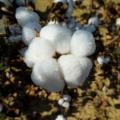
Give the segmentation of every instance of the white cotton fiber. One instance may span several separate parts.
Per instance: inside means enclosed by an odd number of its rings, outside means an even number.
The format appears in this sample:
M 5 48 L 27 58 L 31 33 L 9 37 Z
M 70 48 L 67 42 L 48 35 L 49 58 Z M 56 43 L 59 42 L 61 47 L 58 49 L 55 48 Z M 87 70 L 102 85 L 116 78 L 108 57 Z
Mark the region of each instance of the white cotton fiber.
M 82 78 L 84 79 L 81 79 L 81 84 L 83 84 L 88 76 L 90 72 L 90 71 L 92 68 L 93 64 L 91 60 L 89 58 L 85 57 L 79 57 L 80 65 L 82 66 L 83 70 L 83 77 Z
M 29 22 L 33 22 L 34 21 L 39 22 L 39 15 L 38 14 L 34 12 L 29 10 L 28 8 L 24 7 L 18 7 L 16 10 L 15 16 L 18 22 L 22 27 Z
M 84 30 L 77 30 L 73 35 L 71 41 L 71 51 L 74 55 L 81 56 L 87 56 L 91 55 L 95 52 L 96 48 L 95 40 L 92 34 L 92 33 L 89 32 Z
M 61 3 L 66 3 L 68 1 L 64 0 L 54 0 L 54 3 L 63 2 Z
M 64 101 L 70 102 L 72 98 L 70 97 L 72 96 L 66 94 L 64 95 L 63 96 Z
M 120 17 L 116 19 L 116 26 L 120 26 Z
M 23 42 L 27 45 L 29 45 L 33 38 L 34 39 L 36 36 L 36 32 L 39 32 L 41 28 L 41 25 L 35 21 L 33 22 L 29 22 L 25 25 L 23 26 L 22 33 L 22 38 Z
M 76 56 L 70 55 L 64 55 L 62 56 L 58 59 L 58 63 L 59 62 L 64 78 L 64 79 L 68 86 L 72 88 L 78 87 L 80 84 L 80 80 L 83 78 L 81 78 L 83 73 L 83 69 L 81 65 L 80 67 L 80 63 L 79 60 Z
M 58 115 L 55 120 L 68 120 L 62 115 Z
M 64 87 L 64 80 L 62 78 L 61 72 L 58 64 L 56 60 L 52 58 L 49 58 L 39 63 L 37 63 L 34 65 L 31 77 L 33 82 L 37 85 L 44 88 L 49 91 L 51 92 L 54 91 L 62 91 Z
M 29 67 L 33 67 L 33 65 L 37 62 L 39 62 L 47 58 L 53 57 L 55 53 L 55 50 L 51 43 L 45 39 L 41 38 L 37 38 L 33 39 L 33 40 L 29 46 L 27 51 L 25 52 L 24 61 L 27 65 Z
M 50 41 L 55 47 L 56 51 L 61 54 L 64 54 L 70 52 L 70 42 L 72 34 L 72 32 L 68 29 L 66 29 L 68 28 L 58 24 L 50 24 L 46 26 L 41 29 L 40 35 L 41 37 L 46 39 Z
M 92 66 L 92 64 L 90 60 L 88 58 L 84 57 L 79 57 L 72 55 L 65 55 L 61 56 L 58 60 L 58 61 L 60 65 L 60 67 L 62 71 L 62 73 L 64 77 L 64 79 L 68 86 L 72 88 L 75 88 L 83 84 L 87 77 L 89 73 Z
M 97 15 L 94 16 L 90 18 L 89 17 L 88 24 L 92 24 L 96 26 L 100 25 L 99 24 L 99 19 Z

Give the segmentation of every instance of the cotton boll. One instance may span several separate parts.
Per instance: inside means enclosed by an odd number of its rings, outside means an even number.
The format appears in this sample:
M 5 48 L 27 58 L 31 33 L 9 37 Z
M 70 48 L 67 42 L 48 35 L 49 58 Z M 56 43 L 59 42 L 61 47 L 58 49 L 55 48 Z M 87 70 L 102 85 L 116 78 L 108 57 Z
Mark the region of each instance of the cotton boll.
M 70 52 L 70 42 L 72 34 L 72 32 L 68 29 L 66 28 L 68 27 L 65 27 L 59 24 L 52 24 L 48 25 L 42 28 L 40 34 L 41 37 L 46 39 L 50 41 L 55 47 L 56 51 L 61 54 L 64 54 Z
M 71 96 L 69 95 L 63 95 L 64 102 L 65 101 L 70 102 L 71 100 Z
M 62 115 L 58 115 L 56 119 L 54 120 L 68 120 Z
M 71 41 L 71 52 L 76 55 L 79 56 L 87 56 L 91 55 L 95 52 L 96 48 L 95 40 L 93 36 L 90 32 L 82 30 L 77 30 L 73 35 Z
M 29 45 L 33 38 L 34 39 L 36 36 L 36 32 L 39 31 L 40 31 L 41 27 L 42 26 L 38 23 L 34 21 L 35 22 L 30 22 L 25 25 L 24 26 L 22 32 L 22 38 L 23 42 L 27 45 Z
M 62 98 L 58 100 L 58 104 L 61 105 L 64 103 L 64 99 Z
M 16 9 L 16 11 L 15 16 L 18 22 L 21 26 L 23 26 L 29 22 L 33 22 L 34 21 L 39 22 L 39 15 L 36 13 L 32 11 L 28 10 L 28 8 L 24 7 L 20 7 Z
M 65 82 L 66 82 L 69 87 L 74 88 L 79 87 L 77 86 L 81 85 L 81 81 L 83 78 L 82 79 L 84 71 L 83 70 L 82 66 L 80 65 L 79 58 L 73 55 L 62 55 L 58 60 L 60 67 L 62 71 L 62 73 L 64 77 Z
M 37 85 L 42 87 L 51 92 L 54 91 L 62 91 L 64 87 L 64 81 L 63 81 L 59 66 L 56 60 L 52 58 L 49 58 L 39 63 L 37 63 L 34 65 L 31 77 L 33 82 Z
M 55 52 L 55 50 L 51 43 L 45 39 L 41 38 L 37 38 L 33 39 L 33 40 L 29 46 L 27 51 L 25 53 L 24 61 L 27 65 L 29 67 L 33 67 L 33 65 L 37 62 L 39 62 L 43 60 L 54 56 Z

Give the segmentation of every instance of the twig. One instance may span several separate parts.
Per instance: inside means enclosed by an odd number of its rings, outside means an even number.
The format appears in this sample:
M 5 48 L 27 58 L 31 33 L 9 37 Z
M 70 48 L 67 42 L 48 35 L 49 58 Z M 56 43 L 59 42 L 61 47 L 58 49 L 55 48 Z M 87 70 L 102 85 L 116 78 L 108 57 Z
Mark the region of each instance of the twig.
M 117 36 L 112 40 L 106 43 L 104 46 L 107 46 L 116 41 L 119 39 L 120 39 L 120 35 Z

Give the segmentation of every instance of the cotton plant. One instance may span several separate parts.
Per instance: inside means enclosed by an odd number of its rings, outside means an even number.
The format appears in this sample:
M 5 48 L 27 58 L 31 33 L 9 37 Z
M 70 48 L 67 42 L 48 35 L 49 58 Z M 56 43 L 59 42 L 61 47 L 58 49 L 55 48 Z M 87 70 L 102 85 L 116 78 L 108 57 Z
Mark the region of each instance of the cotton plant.
M 51 58 L 55 60 L 56 60 L 58 67 L 59 65 L 59 70 L 61 77 L 60 81 L 65 83 L 68 87 L 72 88 L 76 88 L 83 85 L 89 74 L 92 67 L 92 63 L 88 56 L 92 55 L 95 51 L 96 47 L 95 42 L 95 40 L 93 36 L 90 32 L 82 30 L 78 30 L 73 33 L 68 28 L 63 26 L 59 24 L 48 24 L 42 28 L 40 32 L 40 37 L 35 37 L 37 38 L 33 39 L 29 46 L 24 55 L 24 60 L 27 66 L 33 69 L 34 77 L 32 77 L 32 81 L 36 81 L 37 80 L 38 81 L 33 83 L 44 88 L 48 90 L 49 91 L 54 91 L 54 89 L 48 88 L 49 84 L 48 85 L 47 82 L 49 83 L 49 77 L 50 77 L 51 80 L 51 76 L 46 75 L 48 71 L 46 72 L 43 70 L 49 70 L 49 64 L 47 69 L 46 66 L 47 62 L 43 62 Z M 58 83 L 56 74 L 51 72 L 51 74 L 53 74 L 54 79 L 54 83 L 52 87 L 56 85 L 60 86 L 60 83 Z M 46 85 L 41 82 L 45 80 L 44 79 L 43 75 L 47 76 L 46 80 Z M 40 71 L 41 76 L 40 77 L 36 73 L 35 75 L 35 71 Z M 63 89 L 63 85 L 60 90 L 59 88 L 57 91 L 62 91 Z M 69 106 L 68 103 L 65 103 L 66 106 Z M 35 67 L 33 66 L 39 66 L 37 67 L 33 68 Z M 55 76 L 56 78 L 56 83 L 55 80 Z M 35 68 L 37 69 L 39 70 L 35 70 Z M 51 63 L 54 64 L 55 62 Z
M 94 53 L 96 49 L 95 39 L 92 33 L 92 32 L 96 30 L 96 28 L 98 25 L 97 21 L 98 19 L 94 17 L 88 20 L 88 24 L 86 26 L 81 24 L 72 17 L 71 16 L 74 7 L 73 2 L 72 0 L 56 0 L 53 2 L 57 3 L 59 2 L 68 3 L 68 9 L 66 13 L 65 14 L 68 18 L 66 22 L 65 20 L 62 24 L 56 21 L 49 21 L 47 25 L 46 25 L 41 28 L 41 26 L 39 23 L 40 18 L 39 15 L 26 7 L 18 7 L 16 10 L 15 16 L 19 25 L 21 26 L 22 30 L 22 39 L 23 41 L 27 46 L 28 47 L 20 51 L 23 57 L 23 59 L 27 66 L 28 67 L 32 69 L 31 78 L 32 81 L 35 85 L 43 88 L 49 92 L 63 92 L 65 88 L 65 86 L 72 89 L 77 88 L 80 86 L 82 86 L 88 77 L 93 66 L 92 62 L 88 57 Z M 68 110 L 70 109 L 70 103 L 72 99 L 71 96 L 62 94 L 62 99 L 61 97 L 58 101 L 59 106 L 60 106 Z M 55 120 L 66 120 L 66 118 L 62 115 L 58 115 Z M 35 35 L 39 32 L 39 36 Z

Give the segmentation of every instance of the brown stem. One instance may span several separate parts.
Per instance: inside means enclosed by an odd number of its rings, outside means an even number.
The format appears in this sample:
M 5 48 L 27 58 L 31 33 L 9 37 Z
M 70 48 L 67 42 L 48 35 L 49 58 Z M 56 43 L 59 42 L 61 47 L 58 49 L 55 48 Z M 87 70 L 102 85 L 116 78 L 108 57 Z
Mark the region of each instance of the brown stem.
M 120 38 L 120 35 L 117 36 L 112 40 L 106 43 L 104 46 L 107 46 L 116 41 Z

